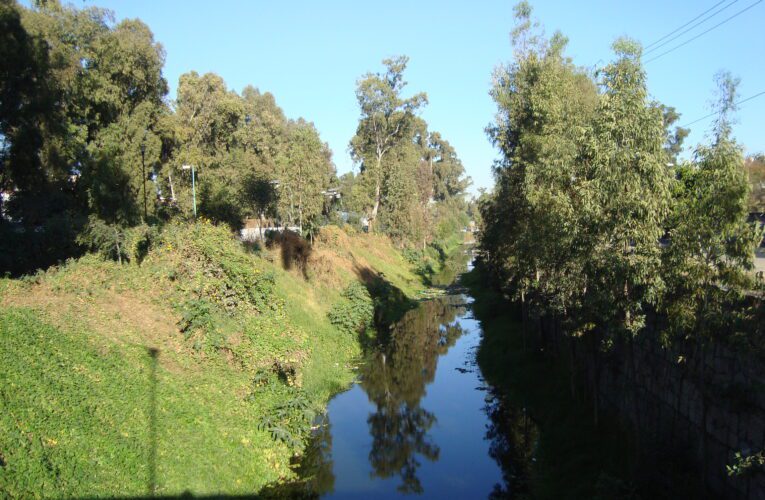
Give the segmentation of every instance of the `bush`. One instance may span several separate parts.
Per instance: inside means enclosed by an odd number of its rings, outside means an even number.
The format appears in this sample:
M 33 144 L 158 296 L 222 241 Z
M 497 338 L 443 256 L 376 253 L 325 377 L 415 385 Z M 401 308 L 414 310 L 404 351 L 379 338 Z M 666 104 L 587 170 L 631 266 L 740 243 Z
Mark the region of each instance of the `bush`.
M 206 299 L 230 312 L 240 308 L 252 308 L 260 312 L 271 309 L 277 305 L 272 299 L 274 284 L 274 276 L 257 268 L 255 259 L 245 252 L 241 246 L 226 229 L 214 226 L 208 222 L 202 220 L 190 231 L 181 230 L 175 239 L 175 243 L 182 253 L 184 258 L 180 265 L 179 274 L 188 276 L 197 297 Z M 172 249 L 172 241 L 167 241 L 168 248 Z
M 158 226 L 143 224 L 126 230 L 124 234 L 124 242 L 125 250 L 128 260 L 140 264 L 146 257 L 152 248 L 156 247 L 160 243 L 161 231 Z
M 350 334 L 361 333 L 371 326 L 374 316 L 374 303 L 370 294 L 364 285 L 359 282 L 354 282 L 343 291 L 341 301 L 334 306 L 328 313 L 328 317 L 331 323 L 341 330 Z
M 126 250 L 126 237 L 125 228 L 118 224 L 114 223 L 109 223 L 92 214 L 88 219 L 87 225 L 77 238 L 77 242 L 90 250 L 95 252 L 101 255 L 105 258 L 119 261 L 128 260 L 128 254 Z

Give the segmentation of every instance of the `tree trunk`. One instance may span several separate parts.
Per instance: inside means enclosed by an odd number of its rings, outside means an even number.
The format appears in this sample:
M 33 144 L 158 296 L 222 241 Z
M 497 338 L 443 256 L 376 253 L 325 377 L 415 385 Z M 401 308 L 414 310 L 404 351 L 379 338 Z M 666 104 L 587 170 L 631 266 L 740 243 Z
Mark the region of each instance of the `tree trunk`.
M 376 164 L 376 180 L 374 202 L 372 211 L 371 216 L 369 222 L 369 233 L 373 232 L 373 225 L 376 221 L 377 215 L 379 210 L 381 193 L 381 165 L 382 155 L 378 153 Z
M 371 215 L 369 222 L 369 233 L 373 232 L 373 225 L 376 220 L 379 208 L 380 202 L 380 190 L 381 188 L 379 180 L 376 184 L 375 191 L 375 199 Z
M 572 399 L 576 399 L 576 388 L 575 377 L 576 373 L 575 358 L 575 340 L 569 337 L 568 341 L 569 345 L 569 370 L 570 390 Z
M 168 174 L 168 178 L 170 187 L 171 195 L 171 199 L 174 203 L 175 201 L 174 187 L 173 184 L 171 174 Z

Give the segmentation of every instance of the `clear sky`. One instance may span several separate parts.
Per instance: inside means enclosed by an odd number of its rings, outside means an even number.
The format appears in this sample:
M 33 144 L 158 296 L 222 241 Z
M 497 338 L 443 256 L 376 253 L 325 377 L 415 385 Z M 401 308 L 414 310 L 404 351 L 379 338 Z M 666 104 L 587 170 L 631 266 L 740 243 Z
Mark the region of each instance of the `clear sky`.
M 382 58 L 405 53 L 411 59 L 406 75 L 409 92 L 426 91 L 431 102 L 421 116 L 454 145 L 476 187 L 492 186 L 491 165 L 496 155 L 483 130 L 493 117 L 495 108 L 488 94 L 492 69 L 512 57 L 509 35 L 512 25 L 512 0 L 462 1 L 356 1 L 154 0 L 77 0 L 75 6 L 97 5 L 114 10 L 118 19 L 138 17 L 147 23 L 167 52 L 165 72 L 174 99 L 179 75 L 187 71 L 214 72 L 223 77 L 231 89 L 239 92 L 248 84 L 273 93 L 288 117 L 312 120 L 333 151 L 339 173 L 353 168 L 346 148 L 358 121 L 358 110 L 354 93 L 356 80 L 367 71 L 380 71 Z M 741 78 L 741 99 L 765 91 L 765 37 L 763 33 L 765 1 L 713 31 L 646 66 L 651 94 L 663 103 L 676 107 L 682 114 L 681 125 L 708 114 L 714 88 L 713 75 L 724 68 Z M 577 64 L 590 67 L 601 66 L 611 59 L 610 43 L 618 36 L 629 35 L 648 45 L 716 4 L 718 0 L 627 0 L 530 1 L 548 34 L 558 29 L 570 38 L 568 53 Z M 762 127 L 765 116 L 765 95 L 742 105 L 734 132 L 748 152 L 765 152 L 765 138 Z M 690 33 L 646 57 L 657 55 L 761 0 L 740 0 Z M 701 142 L 711 119 L 693 125 L 687 145 Z

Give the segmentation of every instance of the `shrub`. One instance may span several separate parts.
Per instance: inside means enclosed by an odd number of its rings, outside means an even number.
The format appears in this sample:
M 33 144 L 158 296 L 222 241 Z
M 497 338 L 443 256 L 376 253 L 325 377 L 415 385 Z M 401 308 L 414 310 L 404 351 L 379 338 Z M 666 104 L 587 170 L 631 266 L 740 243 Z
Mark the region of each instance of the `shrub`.
M 126 230 L 124 240 L 125 251 L 129 260 L 140 264 L 146 257 L 152 248 L 156 247 L 160 243 L 161 232 L 158 226 L 143 224 Z
M 180 265 L 179 274 L 188 276 L 197 296 L 208 300 L 230 312 L 240 308 L 252 308 L 261 312 L 275 307 L 276 303 L 271 300 L 275 281 L 273 274 L 264 272 L 256 267 L 256 262 L 231 235 L 226 229 L 213 226 L 210 222 L 201 221 L 190 231 L 182 231 L 176 243 L 184 258 Z
M 330 322 L 341 330 L 350 334 L 362 332 L 371 325 L 374 317 L 374 302 L 369 292 L 363 284 L 359 282 L 354 282 L 343 291 L 341 301 L 333 306 L 328 315 Z

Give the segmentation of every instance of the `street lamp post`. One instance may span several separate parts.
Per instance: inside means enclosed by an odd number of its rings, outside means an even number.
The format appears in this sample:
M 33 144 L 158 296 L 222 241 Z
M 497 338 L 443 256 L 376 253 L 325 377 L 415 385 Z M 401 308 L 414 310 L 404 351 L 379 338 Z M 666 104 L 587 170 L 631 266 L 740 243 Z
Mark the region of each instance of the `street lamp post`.
M 196 200 L 195 189 L 195 170 L 193 165 L 183 165 L 182 168 L 184 170 L 191 170 L 192 184 L 193 207 L 194 216 L 196 220 L 197 214 Z

